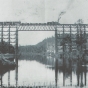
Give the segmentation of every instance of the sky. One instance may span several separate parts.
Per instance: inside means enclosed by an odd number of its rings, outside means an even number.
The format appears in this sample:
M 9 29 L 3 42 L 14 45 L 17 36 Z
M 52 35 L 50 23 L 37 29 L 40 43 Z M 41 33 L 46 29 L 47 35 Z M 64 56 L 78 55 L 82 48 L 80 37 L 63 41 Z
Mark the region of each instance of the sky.
M 88 0 L 0 0 L 0 21 L 20 21 L 24 23 L 26 22 L 29 23 L 42 23 L 54 21 L 58 21 L 59 17 L 60 18 L 59 23 L 63 24 L 67 24 L 71 23 L 74 24 L 78 19 L 82 19 L 84 23 L 88 24 Z M 35 32 L 37 33 L 33 32 L 19 32 L 19 44 L 22 45 L 28 45 L 35 44 L 43 40 L 44 38 L 49 37 L 53 35 L 54 37 L 54 32 Z M 35 36 L 36 34 L 36 38 Z M 64 14 L 61 14 L 62 13 Z

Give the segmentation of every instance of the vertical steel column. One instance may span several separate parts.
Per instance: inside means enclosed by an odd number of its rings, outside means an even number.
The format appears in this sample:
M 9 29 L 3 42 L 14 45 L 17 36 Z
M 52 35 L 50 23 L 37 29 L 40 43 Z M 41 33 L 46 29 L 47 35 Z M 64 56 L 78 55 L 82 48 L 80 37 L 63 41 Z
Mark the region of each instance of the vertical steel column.
M 77 68 L 78 72 L 77 70 L 77 84 L 79 87 L 79 47 L 77 43 L 77 45 L 78 57 L 78 61 L 77 66 L 78 64 Z M 79 33 L 78 24 L 77 27 L 77 35 L 76 42 L 80 41 L 79 40 Z
M 0 72 L 1 70 L 0 74 L 1 72 L 0 77 L 0 87 L 2 88 L 2 81 L 1 83 L 2 79 L 2 69 L 1 71 L 2 67 L 0 67 Z M 1 32 L 2 34 L 2 29 L 0 29 L 1 34 L 0 32 L 1 37 L 0 35 L 1 39 L 0 37 L 1 41 L 0 42 L 2 42 L 2 36 Z M 0 50 L 2 47 L 2 45 L 0 45 Z
M 8 87 L 10 87 L 10 69 L 8 72 Z M 10 23 L 9 26 L 9 37 L 8 35 L 9 39 L 8 41 L 9 43 L 9 55 L 10 53 Z
M 85 41 L 86 43 L 87 42 L 87 38 L 85 37 L 87 37 L 86 34 L 86 29 L 84 24 L 84 37 Z M 84 74 L 85 78 L 84 76 L 85 80 L 85 87 L 86 85 L 86 66 L 85 68 Z M 86 45 L 88 44 L 85 43 L 85 50 L 86 52 Z M 82 59 L 86 59 L 85 56 L 85 52 L 84 53 L 84 58 Z M 86 62 L 83 63 L 86 65 Z
M 81 44 L 80 49 L 80 63 L 81 67 L 80 65 L 81 69 L 81 86 L 83 86 L 83 71 L 82 62 L 83 56 L 82 54 L 83 50 L 83 46 L 82 48 L 83 44 L 84 40 L 83 42 L 82 32 L 81 23 L 80 25 L 80 40 Z
M 3 25 L 2 23 L 1 35 L 1 53 L 3 53 Z
M 63 86 L 65 86 L 65 66 L 64 53 L 65 53 L 64 50 L 65 46 L 64 39 L 63 41 L 64 37 L 64 24 L 63 27 L 63 38 L 62 38 L 63 42 Z
M 87 38 L 86 33 L 86 29 L 84 24 L 84 42 L 85 40 L 84 48 L 86 52 L 86 44 L 87 46 L 86 42 L 87 44 L 87 40 L 86 36 Z M 85 57 L 86 53 L 84 51 L 84 55 L 83 59 L 85 59 Z M 86 61 L 84 64 L 86 65 Z
M 15 49 L 15 55 L 16 67 L 16 78 L 15 76 L 16 82 L 16 88 L 18 88 L 18 30 L 16 26 L 16 49 L 15 47 L 16 51 Z
M 58 49 L 57 38 L 58 40 L 57 35 L 57 27 L 55 27 L 55 80 L 56 86 L 57 88 L 57 84 L 58 74 Z
M 71 31 L 71 24 L 70 26 L 70 59 L 69 57 L 70 61 L 70 69 L 71 73 L 70 78 L 70 84 L 72 87 L 72 44 Z
M 3 24 L 2 22 L 1 34 L 1 53 L 3 53 Z M 1 71 L 1 88 L 2 86 L 2 69 Z
M 16 65 L 18 65 L 18 29 L 16 27 L 16 46 L 15 50 L 16 48 L 15 52 L 16 58 L 15 57 Z

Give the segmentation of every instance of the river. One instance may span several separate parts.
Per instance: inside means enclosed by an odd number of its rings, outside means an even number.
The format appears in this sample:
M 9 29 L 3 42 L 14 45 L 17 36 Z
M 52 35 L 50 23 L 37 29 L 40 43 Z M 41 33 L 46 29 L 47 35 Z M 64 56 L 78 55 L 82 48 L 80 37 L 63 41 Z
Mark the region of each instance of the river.
M 47 68 L 47 66 L 35 60 L 19 60 L 18 63 L 18 84 L 19 86 L 22 85 L 20 86 L 25 85 L 25 86 L 32 85 L 48 85 L 50 84 L 55 85 L 55 70 L 53 69 Z M 65 82 L 65 85 L 70 85 L 72 82 L 72 85 L 77 85 L 78 82 L 77 79 L 76 71 L 72 71 L 71 75 L 70 73 L 66 73 L 65 76 L 65 80 L 64 78 Z M 10 73 L 10 85 L 16 85 L 15 74 L 16 73 L 15 70 L 11 70 Z M 59 70 L 58 71 L 57 75 L 58 73 L 57 81 L 58 79 L 57 85 L 62 86 L 63 86 L 63 72 Z M 3 85 L 8 85 L 8 72 L 4 73 L 2 79 Z M 81 81 L 80 82 L 81 78 L 82 78 L 83 84 L 85 84 L 85 75 L 84 75 L 85 73 L 83 73 L 82 76 L 83 77 L 79 78 L 79 84 Z M 86 81 L 88 80 L 88 73 L 86 73 Z M 86 82 L 86 86 L 87 84 L 88 86 L 88 82 Z M 72 75 L 72 80 L 71 78 Z

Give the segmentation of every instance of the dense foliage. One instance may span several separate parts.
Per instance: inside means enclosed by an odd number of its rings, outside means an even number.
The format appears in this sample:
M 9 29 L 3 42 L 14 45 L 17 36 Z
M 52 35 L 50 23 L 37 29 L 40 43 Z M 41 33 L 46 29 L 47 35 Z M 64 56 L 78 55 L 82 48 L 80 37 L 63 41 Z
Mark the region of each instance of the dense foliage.
M 0 52 L 5 54 L 6 53 L 15 53 L 15 49 L 14 48 L 11 44 L 9 45 L 10 44 L 4 41 L 3 42 L 2 44 L 0 41 Z
M 28 53 L 31 54 L 29 53 L 34 54 L 38 54 L 38 53 L 42 55 L 44 55 L 44 54 L 46 51 L 47 43 L 54 43 L 55 40 L 54 37 L 49 38 L 45 39 L 44 40 L 35 45 L 33 45 L 21 46 L 20 45 L 19 50 L 22 55 L 22 53 L 26 53 L 26 54 Z

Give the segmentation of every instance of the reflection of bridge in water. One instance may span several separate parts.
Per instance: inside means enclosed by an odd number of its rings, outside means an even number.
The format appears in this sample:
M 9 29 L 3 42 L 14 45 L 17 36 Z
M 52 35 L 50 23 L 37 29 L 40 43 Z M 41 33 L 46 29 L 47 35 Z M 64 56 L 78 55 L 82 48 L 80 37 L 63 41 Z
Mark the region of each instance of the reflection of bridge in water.
M 65 66 L 65 58 L 71 59 L 69 60 L 72 64 L 72 59 L 70 58 L 74 58 L 73 54 L 72 54 L 75 49 L 77 53 L 77 55 L 75 56 L 82 65 L 83 63 L 80 62 L 84 61 L 84 65 L 85 63 L 86 65 L 86 61 L 84 60 L 87 56 L 87 52 L 88 46 L 87 47 L 88 40 L 87 42 L 88 34 L 88 24 L 64 24 L 48 23 L 41 23 L 37 24 L 32 23 L 28 24 L 30 23 L 13 22 L 0 22 L 0 35 L 2 51 L 3 51 L 3 41 L 5 41 L 9 43 L 9 52 L 10 50 L 10 44 L 13 44 L 15 48 L 15 61 L 17 66 L 16 69 L 16 87 L 18 84 L 18 56 L 17 58 L 18 54 L 18 32 L 21 31 L 55 31 L 55 55 L 56 61 L 55 65 L 56 63 L 55 72 L 57 73 L 58 67 L 58 57 L 59 59 L 60 55 L 62 55 L 63 65 L 64 68 Z M 10 87 L 10 73 L 9 71 L 8 78 L 8 84 Z M 63 85 L 65 86 L 65 82 L 63 81 Z M 63 80 L 66 80 L 65 79 L 63 75 Z M 57 77 L 57 74 L 56 75 L 55 73 L 56 77 Z M 57 80 L 56 78 L 56 83 L 57 81 Z M 67 56 L 69 57 L 66 57 Z M 64 73 L 63 74 L 64 76 Z

